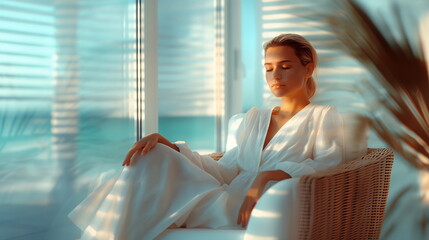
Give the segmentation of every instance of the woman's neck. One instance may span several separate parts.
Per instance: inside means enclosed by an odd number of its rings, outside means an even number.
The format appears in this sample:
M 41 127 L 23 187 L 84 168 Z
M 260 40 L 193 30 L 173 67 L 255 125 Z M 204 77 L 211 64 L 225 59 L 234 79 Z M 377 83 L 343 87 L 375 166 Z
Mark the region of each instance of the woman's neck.
M 292 116 L 298 112 L 310 103 L 309 99 L 305 98 L 289 98 L 283 97 L 281 103 L 280 110 L 279 114 L 285 116 L 285 117 Z

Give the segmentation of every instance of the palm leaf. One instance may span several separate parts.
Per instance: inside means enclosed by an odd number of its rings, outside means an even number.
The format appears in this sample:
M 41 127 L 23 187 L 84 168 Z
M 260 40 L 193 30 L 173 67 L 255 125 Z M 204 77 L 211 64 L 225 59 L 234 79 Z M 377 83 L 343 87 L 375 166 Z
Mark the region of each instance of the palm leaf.
M 409 34 L 406 30 L 406 20 L 414 19 L 416 26 L 419 20 L 396 5 L 392 5 L 392 11 L 397 22 L 393 25 L 399 29 L 392 29 L 383 18 L 371 18 L 362 7 L 350 0 L 341 1 L 331 1 L 333 13 L 326 18 L 332 31 L 338 38 L 347 52 L 363 64 L 373 75 L 375 80 L 383 89 L 378 88 L 368 81 L 365 89 L 377 98 L 379 104 L 369 106 L 373 116 L 381 108 L 385 109 L 400 125 L 399 129 L 383 119 L 378 117 L 372 117 L 372 127 L 379 136 L 414 166 L 421 169 L 429 169 L 429 81 L 427 65 L 422 52 L 422 41 L 413 42 L 408 36 Z M 402 39 L 398 40 L 393 35 L 394 30 L 398 30 Z

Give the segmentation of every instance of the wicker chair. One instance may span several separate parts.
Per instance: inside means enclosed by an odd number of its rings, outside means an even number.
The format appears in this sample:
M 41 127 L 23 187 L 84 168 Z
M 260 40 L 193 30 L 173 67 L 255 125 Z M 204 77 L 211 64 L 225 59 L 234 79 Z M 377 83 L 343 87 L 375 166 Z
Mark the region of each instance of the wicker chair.
M 393 151 L 389 149 L 369 149 L 364 156 L 341 164 L 332 168 L 312 174 L 301 176 L 298 180 L 296 185 L 291 185 L 289 190 L 296 191 L 298 195 L 299 207 L 296 217 L 297 227 L 289 227 L 286 231 L 295 231 L 288 236 L 275 234 L 268 239 L 298 239 L 302 240 L 317 239 L 341 240 L 346 239 L 379 239 L 389 187 L 391 169 L 393 162 Z M 266 239 L 248 235 L 249 229 L 245 230 L 186 229 L 166 230 L 159 240 L 182 239 L 226 239 L 230 240 L 237 239 Z M 216 160 L 222 157 L 222 152 L 209 155 Z
M 347 162 L 330 169 L 301 177 L 298 186 L 299 196 L 301 205 L 300 210 L 299 239 L 378 239 L 380 234 L 389 187 L 391 170 L 393 163 L 393 151 L 390 149 L 368 149 L 367 154 L 361 158 Z

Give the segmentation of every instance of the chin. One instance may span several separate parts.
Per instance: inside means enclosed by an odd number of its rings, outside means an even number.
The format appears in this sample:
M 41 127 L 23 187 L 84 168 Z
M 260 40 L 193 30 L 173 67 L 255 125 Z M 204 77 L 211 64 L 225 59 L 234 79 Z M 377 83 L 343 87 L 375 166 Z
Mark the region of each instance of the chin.
M 283 97 L 287 95 L 287 92 L 283 91 L 277 91 L 273 90 L 275 91 L 271 91 L 274 96 L 278 98 L 279 98 Z

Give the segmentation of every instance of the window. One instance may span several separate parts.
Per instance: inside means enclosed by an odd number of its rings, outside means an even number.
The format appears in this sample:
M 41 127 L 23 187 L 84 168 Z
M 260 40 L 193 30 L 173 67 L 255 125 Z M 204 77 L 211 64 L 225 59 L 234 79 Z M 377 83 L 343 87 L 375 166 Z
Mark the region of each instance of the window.
M 43 1 L 5 0 L 0 2 L 0 107 L 2 114 L 0 118 L 0 174 L 4 177 L 0 187 L 0 193 L 5 201 L 13 203 L 46 203 L 65 193 L 76 184 L 76 175 L 91 171 L 93 167 L 120 166 L 120 162 L 135 139 L 135 125 L 134 121 L 135 107 L 135 1 L 114 0 L 101 2 L 88 0 L 72 1 Z M 54 191 L 59 186 L 63 187 L 61 195 Z M 91 181 L 87 178 L 79 178 L 79 181 Z M 31 199 L 24 196 L 31 193 Z
M 219 120 L 224 114 L 224 99 L 223 60 L 224 56 L 223 49 L 223 26 L 221 21 L 223 8 L 220 1 L 210 0 L 204 0 L 198 1 L 188 0 L 180 1 L 179 5 L 176 0 L 158 0 L 158 72 L 159 132 L 171 141 L 185 140 L 193 150 L 197 150 L 201 153 L 214 152 L 218 147 L 218 141 L 221 137 Z

